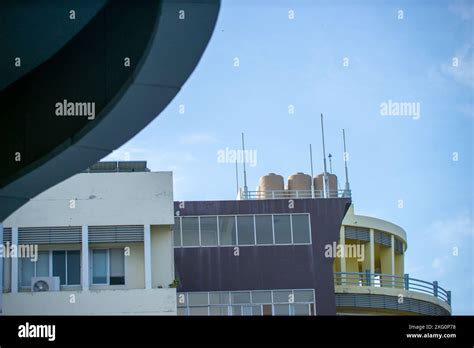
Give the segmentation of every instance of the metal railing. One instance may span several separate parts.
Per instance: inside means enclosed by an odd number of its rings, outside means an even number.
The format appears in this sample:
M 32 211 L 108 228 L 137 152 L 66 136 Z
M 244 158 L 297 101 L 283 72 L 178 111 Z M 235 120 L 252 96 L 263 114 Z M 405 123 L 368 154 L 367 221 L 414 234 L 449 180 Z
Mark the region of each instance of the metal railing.
M 241 189 L 238 196 L 238 199 L 243 200 L 275 199 L 281 199 L 294 198 L 298 199 L 311 198 L 325 198 L 323 190 L 314 190 L 314 194 L 311 190 L 282 190 L 260 191 L 246 191 Z M 326 198 L 351 198 L 351 190 L 329 190 Z
M 438 285 L 437 281 L 430 282 L 414 278 L 410 278 L 408 274 L 404 274 L 404 276 L 400 276 L 388 274 L 372 273 L 368 272 L 334 272 L 334 279 L 335 285 L 365 286 L 369 286 L 393 288 L 397 288 L 427 294 L 438 298 L 451 305 L 451 291 L 448 291 Z

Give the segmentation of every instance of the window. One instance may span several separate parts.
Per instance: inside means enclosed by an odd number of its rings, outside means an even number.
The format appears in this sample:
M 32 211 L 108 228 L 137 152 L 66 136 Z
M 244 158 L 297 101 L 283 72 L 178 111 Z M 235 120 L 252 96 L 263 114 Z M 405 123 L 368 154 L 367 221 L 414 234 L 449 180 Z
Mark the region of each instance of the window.
M 253 216 L 237 216 L 238 245 L 255 245 L 254 228 L 254 220 Z
M 293 306 L 292 304 L 293 315 L 300 316 L 306 316 L 310 315 L 310 309 L 309 304 L 294 304 Z
M 182 224 L 182 242 L 183 246 L 200 246 L 199 237 L 199 224 L 198 217 L 183 217 L 181 222 Z
M 116 248 L 114 249 L 94 249 L 92 252 L 92 284 L 99 285 L 125 285 L 125 264 L 124 249 L 120 248 Z
M 52 256 L 53 276 L 56 276 L 60 278 L 60 285 L 80 285 L 80 250 L 70 250 L 64 251 L 54 250 L 52 252 Z
M 219 217 L 219 235 L 220 245 L 236 245 L 236 230 L 235 217 L 233 216 L 221 216 L 223 217 Z
M 223 316 L 227 316 L 228 314 L 228 306 L 210 306 L 209 309 L 210 307 L 209 313 L 210 311 L 210 315 Z
M 271 291 L 256 291 L 252 292 L 252 303 L 272 303 L 272 298 Z
M 229 293 L 227 292 L 211 292 L 209 296 L 210 304 L 229 304 Z
M 93 268 L 92 277 L 92 284 L 107 284 L 107 271 L 108 267 L 107 260 L 108 262 L 107 254 L 108 254 L 106 249 L 102 250 L 93 250 L 92 255 L 92 270 Z
M 311 290 L 295 290 L 294 293 L 294 302 L 313 302 L 314 300 L 313 291 Z
M 274 291 L 273 294 L 273 302 L 276 303 L 286 303 L 290 302 L 290 297 L 292 294 L 292 292 L 283 290 L 284 291 Z
M 207 306 L 205 307 L 189 307 L 189 315 L 206 316 L 208 315 L 208 308 Z
M 188 300 L 189 306 L 202 305 L 208 305 L 208 293 L 206 292 L 202 292 L 204 293 L 188 293 Z
M 204 246 L 216 246 L 218 245 L 217 234 L 217 217 L 200 217 L 201 237 L 201 245 Z
M 289 315 L 289 305 L 287 304 L 278 304 L 274 305 L 274 315 Z
M 181 222 L 179 217 L 175 217 L 175 221 L 173 231 L 174 242 L 174 246 L 181 246 Z
M 256 234 L 257 244 L 273 244 L 273 236 L 272 219 L 272 215 L 255 215 L 256 230 Z
M 292 215 L 293 238 L 293 243 L 310 243 L 309 217 L 305 214 L 299 214 L 297 215 Z
M 125 270 L 124 253 L 124 249 L 111 249 L 110 252 L 110 285 L 125 285 Z
M 291 231 L 290 216 L 288 215 L 274 215 L 274 220 L 275 240 L 275 244 L 291 244 Z
M 232 299 L 232 304 L 249 304 L 250 302 L 250 292 L 233 292 L 231 293 Z

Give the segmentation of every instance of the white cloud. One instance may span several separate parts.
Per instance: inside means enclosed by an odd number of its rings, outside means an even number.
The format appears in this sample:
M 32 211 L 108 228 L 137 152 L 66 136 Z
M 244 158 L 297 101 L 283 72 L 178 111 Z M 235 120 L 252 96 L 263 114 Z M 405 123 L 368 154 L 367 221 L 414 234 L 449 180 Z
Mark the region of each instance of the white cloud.
M 440 244 L 448 245 L 450 249 L 455 246 L 460 247 L 466 243 L 470 243 L 474 237 L 472 218 L 469 211 L 467 210 L 461 212 L 457 215 L 451 218 L 436 221 L 430 225 L 426 232 L 427 237 L 432 238 Z
M 217 143 L 218 141 L 215 137 L 209 134 L 203 133 L 194 133 L 196 134 L 191 134 L 179 137 L 179 143 L 183 145 L 195 145 L 208 144 Z

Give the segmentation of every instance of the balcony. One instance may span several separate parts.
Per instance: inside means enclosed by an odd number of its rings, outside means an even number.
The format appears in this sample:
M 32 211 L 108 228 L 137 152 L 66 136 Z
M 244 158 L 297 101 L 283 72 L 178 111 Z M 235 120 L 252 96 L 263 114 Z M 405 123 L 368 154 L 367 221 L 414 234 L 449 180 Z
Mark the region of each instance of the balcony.
M 388 312 L 393 311 L 414 314 L 437 315 L 450 315 L 451 311 L 451 292 L 439 286 L 437 281 L 430 282 L 414 278 L 410 278 L 407 273 L 403 276 L 365 272 L 335 272 L 334 277 L 335 287 L 338 307 L 362 307 L 376 309 L 382 309 Z

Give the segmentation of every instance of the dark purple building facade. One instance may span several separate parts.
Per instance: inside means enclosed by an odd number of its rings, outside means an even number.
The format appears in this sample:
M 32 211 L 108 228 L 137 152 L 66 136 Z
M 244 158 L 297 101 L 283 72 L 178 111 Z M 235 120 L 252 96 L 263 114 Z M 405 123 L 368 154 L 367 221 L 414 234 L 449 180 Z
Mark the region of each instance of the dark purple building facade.
M 333 259 L 324 256 L 324 247 L 338 240 L 342 220 L 351 202 L 350 198 L 289 199 L 217 201 L 187 201 L 174 203 L 175 215 L 174 240 L 175 274 L 178 281 L 178 313 L 184 315 L 336 315 L 336 308 L 333 275 Z

